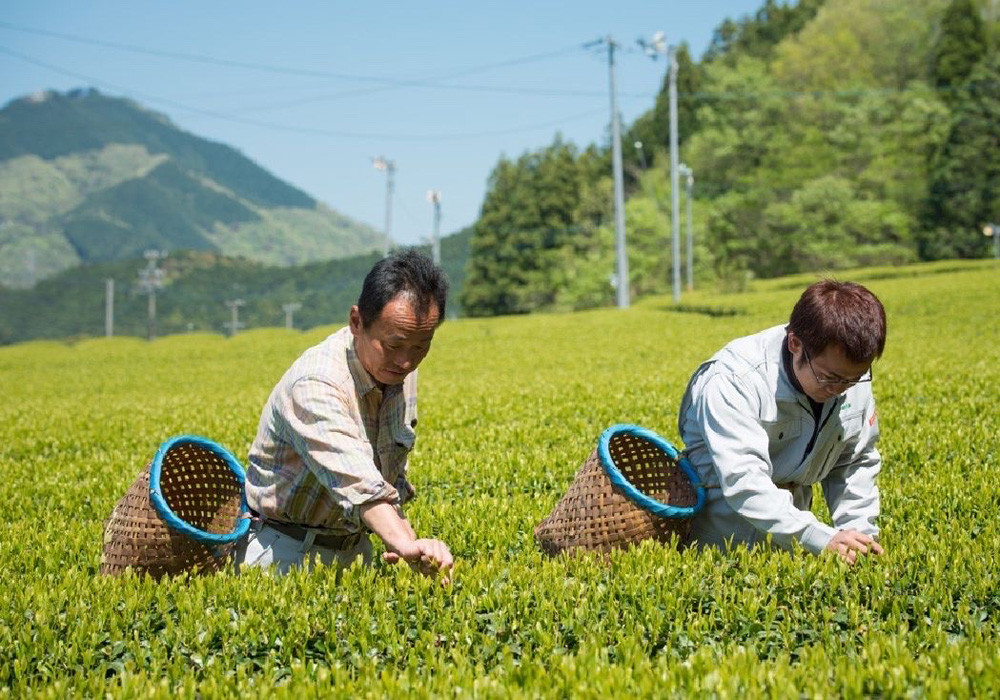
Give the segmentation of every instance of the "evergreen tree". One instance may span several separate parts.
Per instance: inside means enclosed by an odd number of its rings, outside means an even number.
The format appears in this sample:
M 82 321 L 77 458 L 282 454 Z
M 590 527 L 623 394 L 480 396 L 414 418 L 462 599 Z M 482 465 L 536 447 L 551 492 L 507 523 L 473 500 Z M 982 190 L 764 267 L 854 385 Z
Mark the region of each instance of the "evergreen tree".
M 794 4 L 780 4 L 775 0 L 766 0 L 762 7 L 752 16 L 748 16 L 737 21 L 727 19 L 715 30 L 712 41 L 704 56 L 704 62 L 710 62 L 721 59 L 732 64 L 743 56 L 765 59 L 770 58 L 773 49 L 786 37 L 796 33 L 816 15 L 825 0 L 802 0 Z
M 943 15 L 941 26 L 941 33 L 934 50 L 934 82 L 937 87 L 952 90 L 962 85 L 970 75 L 974 67 L 986 52 L 986 37 L 983 24 L 978 11 L 971 0 L 953 0 Z
M 948 138 L 932 164 L 928 215 L 933 227 L 919 238 L 919 251 L 922 258 L 929 259 L 948 257 L 979 257 L 988 254 L 988 242 L 982 234 L 982 224 L 1000 219 L 1000 88 L 1000 52 L 994 50 L 971 72 L 967 85 L 959 91 Z
M 550 306 L 556 301 L 560 271 L 565 261 L 564 250 L 572 246 L 579 227 L 575 225 L 581 197 L 581 179 L 575 148 L 557 136 L 552 145 L 537 152 L 523 154 L 515 164 L 503 157 L 492 173 L 479 220 L 474 225 L 466 283 L 463 291 L 462 304 L 466 313 L 473 316 L 525 313 Z

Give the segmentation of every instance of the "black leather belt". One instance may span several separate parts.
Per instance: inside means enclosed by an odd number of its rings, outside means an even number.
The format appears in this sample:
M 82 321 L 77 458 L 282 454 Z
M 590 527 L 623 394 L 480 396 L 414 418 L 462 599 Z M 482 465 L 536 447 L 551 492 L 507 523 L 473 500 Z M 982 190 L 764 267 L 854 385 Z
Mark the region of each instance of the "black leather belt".
M 361 534 L 337 535 L 319 532 L 317 528 L 313 528 L 262 517 L 250 508 L 252 516 L 262 519 L 263 524 L 283 534 L 303 542 L 310 531 L 316 532 L 313 545 L 336 550 L 342 550 L 353 548 L 361 540 Z

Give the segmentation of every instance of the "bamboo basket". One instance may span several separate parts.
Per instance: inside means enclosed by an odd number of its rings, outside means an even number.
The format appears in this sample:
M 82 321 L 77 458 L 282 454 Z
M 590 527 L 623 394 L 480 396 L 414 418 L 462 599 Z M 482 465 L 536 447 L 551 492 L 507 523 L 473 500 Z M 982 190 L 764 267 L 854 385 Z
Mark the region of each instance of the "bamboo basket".
M 179 574 L 183 572 L 206 573 L 220 570 L 228 563 L 236 542 L 248 532 L 250 524 L 244 493 L 244 472 L 242 466 L 225 448 L 205 438 L 186 435 L 172 438 L 162 444 L 151 462 L 147 465 L 115 507 L 105 524 L 101 565 L 101 574 L 117 575 L 131 569 L 138 574 L 146 573 L 155 578 Z
M 654 432 L 634 425 L 613 425 L 603 432 L 595 449 L 579 470 L 567 492 L 550 514 L 533 531 L 543 552 L 552 555 L 567 552 L 595 551 L 607 553 L 614 549 L 623 549 L 647 539 L 665 543 L 683 543 L 690 530 L 690 520 L 704 505 L 705 493 L 691 465 L 672 445 Z

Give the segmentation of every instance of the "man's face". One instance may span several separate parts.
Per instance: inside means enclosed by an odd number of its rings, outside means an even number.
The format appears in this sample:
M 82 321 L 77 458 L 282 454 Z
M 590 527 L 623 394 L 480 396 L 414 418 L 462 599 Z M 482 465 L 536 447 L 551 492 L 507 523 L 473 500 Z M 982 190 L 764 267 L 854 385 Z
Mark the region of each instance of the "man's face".
M 378 382 L 385 385 L 402 384 L 406 376 L 416 368 L 428 352 L 439 320 L 439 310 L 433 302 L 424 318 L 418 318 L 408 293 L 400 293 L 388 302 L 377 319 L 366 330 L 363 326 L 358 306 L 352 306 L 350 313 L 350 327 L 354 338 L 356 351 L 364 368 Z
M 822 403 L 843 393 L 854 383 L 865 376 L 870 369 L 871 363 L 856 363 L 847 358 L 842 347 L 838 344 L 831 344 L 816 356 L 807 353 L 801 341 L 789 330 L 788 337 L 788 347 L 793 357 L 793 370 L 797 379 L 807 396 L 815 401 Z

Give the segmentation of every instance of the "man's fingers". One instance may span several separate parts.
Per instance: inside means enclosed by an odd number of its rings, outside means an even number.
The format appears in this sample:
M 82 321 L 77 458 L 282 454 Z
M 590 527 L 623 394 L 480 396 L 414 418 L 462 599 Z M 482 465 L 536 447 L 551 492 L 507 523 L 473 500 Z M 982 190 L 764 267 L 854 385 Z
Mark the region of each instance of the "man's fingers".
M 391 552 L 385 552 L 383 555 L 383 560 L 388 563 L 393 564 L 397 563 L 400 558 L 398 554 Z
M 859 555 L 882 554 L 883 550 L 872 536 L 853 530 L 845 530 L 837 533 L 830 544 L 830 548 L 835 550 L 842 559 L 850 564 L 854 564 L 858 559 Z

